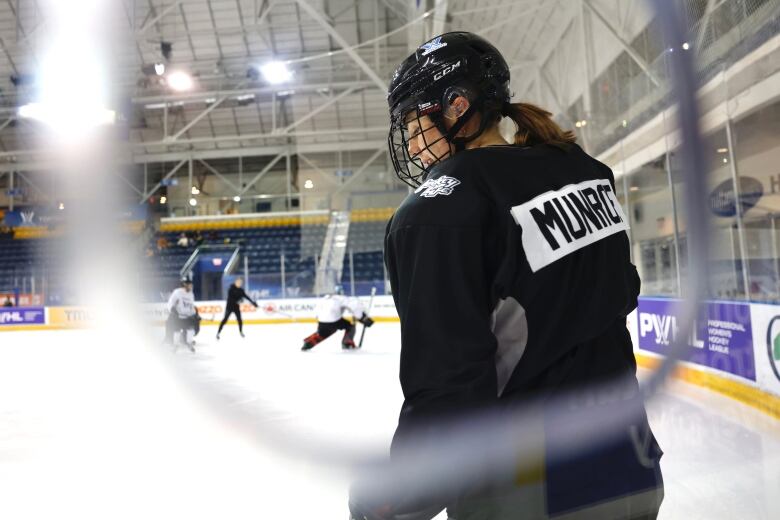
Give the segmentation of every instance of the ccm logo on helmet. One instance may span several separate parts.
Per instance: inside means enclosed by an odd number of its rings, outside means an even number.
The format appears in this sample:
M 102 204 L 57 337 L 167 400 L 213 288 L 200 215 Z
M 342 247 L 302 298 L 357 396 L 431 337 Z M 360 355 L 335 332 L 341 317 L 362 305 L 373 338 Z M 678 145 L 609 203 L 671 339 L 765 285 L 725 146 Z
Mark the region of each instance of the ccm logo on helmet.
M 434 82 L 437 81 L 450 73 L 460 67 L 461 61 L 460 61 L 448 66 L 438 73 L 434 74 L 433 79 Z
M 608 180 L 602 179 L 568 185 L 557 191 L 548 191 L 523 204 L 510 208 L 516 223 L 522 227 L 522 244 L 531 268 L 535 272 L 573 252 L 614 234 L 629 229 L 626 218 Z

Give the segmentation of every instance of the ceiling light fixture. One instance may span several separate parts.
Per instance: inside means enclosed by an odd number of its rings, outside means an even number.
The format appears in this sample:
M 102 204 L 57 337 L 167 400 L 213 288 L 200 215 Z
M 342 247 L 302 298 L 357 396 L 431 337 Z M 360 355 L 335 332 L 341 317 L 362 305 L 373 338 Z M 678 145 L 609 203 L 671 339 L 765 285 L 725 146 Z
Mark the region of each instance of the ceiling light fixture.
M 185 72 L 181 71 L 173 71 L 166 76 L 167 83 L 171 89 L 178 91 L 184 91 L 192 89 L 193 85 L 193 80 L 191 76 Z
M 281 61 L 270 61 L 260 67 L 260 71 L 267 82 L 271 84 L 280 84 L 291 80 L 293 75 L 291 70 L 288 68 L 286 63 Z

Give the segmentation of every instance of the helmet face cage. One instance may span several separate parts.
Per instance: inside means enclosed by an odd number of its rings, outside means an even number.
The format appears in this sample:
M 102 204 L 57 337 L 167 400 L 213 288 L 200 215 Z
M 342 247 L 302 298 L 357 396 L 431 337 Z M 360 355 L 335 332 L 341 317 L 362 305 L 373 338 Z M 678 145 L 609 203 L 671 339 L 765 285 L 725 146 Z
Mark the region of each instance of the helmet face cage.
M 465 32 L 451 32 L 435 37 L 419 47 L 416 52 L 405 59 L 394 72 L 388 91 L 388 104 L 392 115 L 388 143 L 391 160 L 397 175 L 402 181 L 413 187 L 419 186 L 433 166 L 478 137 L 500 112 L 493 105 L 495 100 L 500 105 L 509 100 L 508 86 L 510 77 L 508 65 L 497 49 L 480 36 Z M 465 96 L 471 104 L 465 112 L 460 112 L 450 129 L 444 126 L 444 114 L 449 112 L 449 103 L 459 96 Z M 482 113 L 479 128 L 467 136 L 459 135 L 463 127 L 475 113 Z M 421 135 L 409 136 L 407 124 L 414 121 L 414 116 Z M 433 148 L 443 138 L 448 145 L 445 152 L 434 153 Z M 425 135 L 425 131 L 434 127 L 439 130 Z M 431 162 L 426 165 L 422 157 L 423 152 Z M 412 155 L 409 149 L 410 145 L 418 151 Z
M 446 140 L 444 129 L 435 120 L 436 116 L 441 117 L 440 113 L 435 114 L 429 113 L 430 117 L 423 119 L 426 112 L 419 107 L 413 107 L 408 111 L 397 115 L 392 118 L 388 141 L 391 160 L 397 175 L 403 182 L 414 188 L 420 186 L 430 172 L 431 168 L 446 158 L 451 154 L 451 148 Z M 440 155 L 436 154 L 432 147 L 443 140 L 448 144 L 447 151 Z M 422 160 L 422 154 L 426 151 L 435 159 L 427 168 Z M 410 135 L 407 125 L 416 117 L 417 129 L 415 135 Z M 412 154 L 410 150 L 410 143 L 418 144 L 421 137 L 423 144 L 416 153 Z M 439 137 L 429 141 L 431 137 L 425 133 L 432 129 L 438 129 Z

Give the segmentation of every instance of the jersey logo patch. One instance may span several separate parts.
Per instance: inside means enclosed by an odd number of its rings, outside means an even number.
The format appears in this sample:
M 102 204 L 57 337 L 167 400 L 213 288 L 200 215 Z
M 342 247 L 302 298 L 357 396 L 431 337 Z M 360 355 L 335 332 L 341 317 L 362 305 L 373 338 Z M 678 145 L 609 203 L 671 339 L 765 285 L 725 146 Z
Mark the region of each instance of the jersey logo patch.
M 415 193 L 422 197 L 431 198 L 441 195 L 447 196 L 451 194 L 457 185 L 461 184 L 460 180 L 447 176 L 442 176 L 438 178 L 427 180 L 415 190 Z
M 447 46 L 447 43 L 441 43 L 441 37 L 437 37 L 432 40 L 424 44 L 419 48 L 423 50 L 422 55 L 423 57 L 443 47 Z
M 566 186 L 559 190 L 546 192 L 525 203 L 511 208 L 511 213 L 516 223 L 522 227 L 522 242 L 525 253 L 533 273 L 571 253 L 621 231 L 629 230 L 626 218 L 608 180 L 599 179 Z

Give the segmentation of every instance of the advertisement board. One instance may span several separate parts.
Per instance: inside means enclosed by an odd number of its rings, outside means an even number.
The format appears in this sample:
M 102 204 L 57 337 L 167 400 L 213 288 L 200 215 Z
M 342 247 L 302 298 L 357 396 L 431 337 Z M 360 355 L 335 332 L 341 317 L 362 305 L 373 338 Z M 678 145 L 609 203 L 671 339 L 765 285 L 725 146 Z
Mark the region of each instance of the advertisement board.
M 19 293 L 17 298 L 17 294 L 9 292 L 0 292 L 0 303 L 4 303 L 6 299 L 10 299 L 11 302 L 15 302 L 17 306 L 23 307 L 30 306 L 44 306 L 44 298 L 42 294 Z
M 240 304 L 243 322 L 248 323 L 259 323 L 284 322 L 294 320 L 312 321 L 316 319 L 317 298 L 303 298 L 297 299 L 289 298 L 287 299 L 269 299 L 257 300 L 258 308 L 245 301 Z M 203 322 L 220 322 L 225 312 L 225 300 L 215 300 L 213 301 L 199 301 L 195 303 Z M 399 318 L 391 296 L 374 296 L 370 315 L 375 318 L 393 320 Z M 146 305 L 145 312 L 151 321 L 160 322 L 166 320 L 168 314 L 165 303 Z M 361 297 L 360 299 L 366 307 L 369 302 L 369 297 Z M 236 320 L 232 315 L 230 320 Z
M 7 326 L 30 325 L 44 325 L 46 322 L 46 313 L 44 307 L 2 307 L 0 310 L 0 327 Z
M 685 361 L 723 373 L 730 374 L 753 382 L 757 381 L 750 305 L 746 303 L 724 302 L 708 302 L 701 305 L 690 335 L 687 339 L 687 344 L 691 347 Z M 639 349 L 663 355 L 667 354 L 670 344 L 677 338 L 678 332 L 682 327 L 679 300 L 671 299 L 646 298 L 641 297 L 637 311 L 637 345 Z
M 48 323 L 54 327 L 71 328 L 75 328 L 88 326 L 92 321 L 91 311 L 85 307 L 78 307 L 71 306 L 67 307 L 49 307 L 49 319 Z
M 767 391 L 780 396 L 780 306 L 764 304 L 751 304 L 753 335 L 755 342 L 755 352 L 757 371 L 757 379 L 760 386 Z

